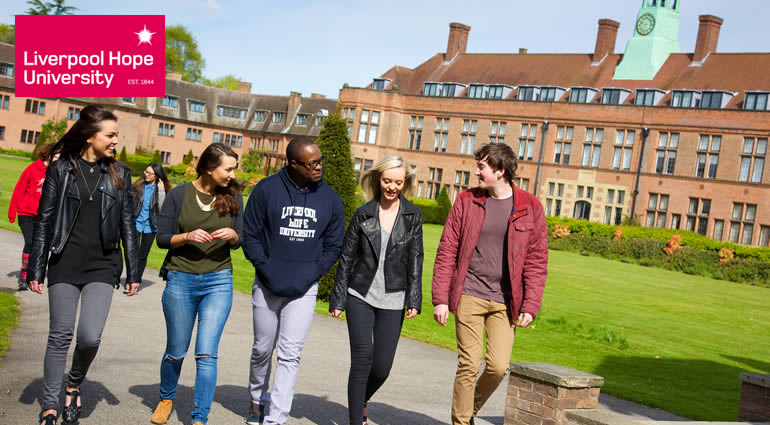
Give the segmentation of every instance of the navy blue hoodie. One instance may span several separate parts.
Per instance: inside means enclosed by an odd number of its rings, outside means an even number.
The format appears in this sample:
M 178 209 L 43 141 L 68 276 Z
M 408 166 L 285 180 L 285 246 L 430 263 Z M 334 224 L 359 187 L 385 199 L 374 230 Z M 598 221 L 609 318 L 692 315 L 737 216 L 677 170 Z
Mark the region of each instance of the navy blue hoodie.
M 244 239 L 242 247 L 246 257 L 255 267 L 256 279 L 277 295 L 287 297 L 300 297 L 321 277 L 326 274 L 338 259 L 344 239 L 345 220 L 343 204 L 337 193 L 322 181 L 310 184 L 304 188 L 299 188 L 289 175 L 285 166 L 279 172 L 260 181 L 250 194 L 244 214 Z

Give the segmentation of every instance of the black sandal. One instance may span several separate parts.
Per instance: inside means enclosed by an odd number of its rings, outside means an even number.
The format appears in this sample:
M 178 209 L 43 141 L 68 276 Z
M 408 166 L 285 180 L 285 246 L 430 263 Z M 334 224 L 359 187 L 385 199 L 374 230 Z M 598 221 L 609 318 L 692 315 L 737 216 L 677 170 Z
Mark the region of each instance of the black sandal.
M 71 391 L 65 391 L 66 395 L 70 396 L 70 404 L 65 406 L 62 413 L 63 425 L 70 425 L 77 424 L 81 411 L 81 406 L 78 406 L 77 403 L 80 398 L 80 393 L 79 389 Z
M 45 416 L 41 415 L 39 419 L 38 424 L 39 424 L 44 421 L 44 425 L 56 425 L 56 423 L 57 415 L 53 414 L 49 414 Z

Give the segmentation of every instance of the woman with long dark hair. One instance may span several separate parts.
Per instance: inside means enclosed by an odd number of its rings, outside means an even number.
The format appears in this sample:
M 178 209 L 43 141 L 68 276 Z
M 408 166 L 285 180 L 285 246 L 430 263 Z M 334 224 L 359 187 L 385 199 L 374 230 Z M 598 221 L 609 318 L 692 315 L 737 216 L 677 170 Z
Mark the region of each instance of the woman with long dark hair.
M 138 259 L 138 274 L 141 278 L 145 269 L 149 252 L 155 239 L 157 232 L 158 218 L 167 192 L 173 188 L 162 166 L 157 163 L 151 163 L 144 171 L 143 176 L 136 180 L 133 185 L 134 201 L 134 211 L 136 219 L 137 242 L 139 246 Z
M 167 331 L 167 342 L 160 368 L 160 401 L 151 418 L 152 423 L 165 425 L 171 412 L 183 361 L 188 350 L 197 316 L 197 331 L 195 351 L 196 375 L 192 417 L 193 425 L 206 425 L 216 386 L 218 344 L 232 304 L 233 284 L 230 251 L 239 248 L 242 240 L 243 216 L 242 184 L 236 181 L 234 172 L 237 166 L 238 156 L 228 145 L 215 143 L 204 149 L 196 168 L 197 178 L 192 182 L 178 186 L 169 192 L 161 212 L 158 228 L 157 243 L 160 248 L 169 248 L 161 272 L 168 280 L 162 296 L 162 302 Z
M 89 105 L 82 109 L 79 119 L 54 147 L 61 157 L 48 168 L 33 232 L 33 243 L 29 261 L 28 277 L 30 290 L 41 295 L 47 275 L 50 317 L 48 341 L 45 356 L 41 424 L 54 425 L 56 421 L 63 375 L 78 313 L 77 341 L 66 387 L 66 395 L 62 417 L 65 424 L 78 422 L 81 407 L 80 386 L 97 352 L 111 302 L 113 290 L 119 286 L 123 263 L 120 247 L 122 241 L 127 271 L 128 296 L 135 295 L 141 280 L 137 273 L 137 252 L 130 170 L 126 165 L 115 160 L 118 132 L 117 117 L 101 105 Z
M 27 269 L 29 256 L 32 246 L 34 218 L 37 214 L 47 167 L 50 162 L 58 158 L 51 155 L 54 141 L 40 147 L 37 152 L 38 159 L 28 166 L 21 174 L 14 189 L 9 206 L 8 215 L 10 223 L 14 222 L 18 214 L 18 223 L 23 235 L 24 243 L 20 273 L 18 283 L 18 289 L 22 291 L 27 289 Z
M 348 383 L 348 404 L 350 425 L 367 424 L 366 404 L 389 376 L 404 319 L 414 317 L 420 312 L 422 300 L 421 282 L 423 257 L 422 218 L 420 209 L 406 199 L 415 183 L 415 173 L 400 155 L 388 155 L 379 160 L 363 175 L 361 185 L 370 200 L 355 211 L 347 230 L 329 306 L 330 315 L 340 317 L 343 310 L 347 310 L 347 324 L 349 333 L 351 360 Z

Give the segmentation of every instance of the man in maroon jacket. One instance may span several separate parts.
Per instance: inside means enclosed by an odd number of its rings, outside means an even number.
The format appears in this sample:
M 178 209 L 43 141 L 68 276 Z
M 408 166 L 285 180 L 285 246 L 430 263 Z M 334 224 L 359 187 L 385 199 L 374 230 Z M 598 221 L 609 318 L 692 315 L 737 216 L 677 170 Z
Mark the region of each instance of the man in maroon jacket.
M 527 327 L 539 312 L 547 274 L 548 246 L 547 229 L 542 205 L 534 196 L 512 184 L 517 166 L 515 153 L 506 144 L 486 144 L 475 153 L 477 164 L 475 174 L 479 179 L 479 187 L 468 190 L 459 195 L 450 212 L 440 240 L 434 267 L 432 287 L 432 301 L 435 307 L 434 319 L 445 327 L 450 310 L 455 315 L 458 362 L 453 394 L 452 425 L 473 425 L 473 418 L 501 382 L 507 370 L 513 345 L 515 326 Z M 483 335 L 486 331 L 486 368 L 477 380 L 484 350 Z

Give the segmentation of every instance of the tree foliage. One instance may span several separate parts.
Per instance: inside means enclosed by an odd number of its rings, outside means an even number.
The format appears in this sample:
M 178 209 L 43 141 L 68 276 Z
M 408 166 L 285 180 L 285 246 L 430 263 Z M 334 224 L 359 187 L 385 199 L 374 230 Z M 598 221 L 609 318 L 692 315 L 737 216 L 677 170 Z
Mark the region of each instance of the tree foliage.
M 208 86 L 227 89 L 228 90 L 237 91 L 239 83 L 241 79 L 231 74 L 229 74 L 212 80 L 207 78 L 203 78 L 203 84 Z
M 250 150 L 240 158 L 240 167 L 244 172 L 253 173 L 263 171 L 262 168 L 264 165 L 264 159 L 263 152 L 254 149 Z
M 441 223 L 445 223 L 452 206 L 452 204 L 449 198 L 448 193 L 447 186 L 445 185 L 440 192 L 438 196 L 437 200 L 440 210 L 440 214 L 439 220 L 440 218 Z
M 198 49 L 198 45 L 197 41 L 189 31 L 182 25 L 166 26 L 165 37 L 165 54 L 166 72 L 176 72 L 182 75 L 182 80 L 192 82 L 198 82 L 202 80 L 202 71 L 205 65 L 205 61 Z
M 187 154 L 183 157 L 183 164 L 190 165 L 194 158 L 194 156 L 191 149 L 190 149 Z
M 41 126 L 41 133 L 36 143 L 31 155 L 32 158 L 37 158 L 37 152 L 40 147 L 49 142 L 56 142 L 63 137 L 67 130 L 67 120 L 63 119 L 57 122 L 52 119 L 50 119 Z
M 31 7 L 25 12 L 29 15 L 73 15 L 75 10 L 80 10 L 76 7 L 66 5 L 66 0 L 54 0 L 50 2 L 44 2 L 41 0 L 28 0 L 26 3 Z
M 118 158 L 120 162 L 126 163 L 128 159 L 126 149 L 124 145 L 121 150 Z
M 153 154 L 151 162 L 154 163 L 162 164 L 162 160 L 161 157 L 160 152 L 156 150 L 156 151 L 153 152 Z
M 4 24 L 0 24 L 0 42 L 11 44 L 15 44 L 15 27 L 12 25 Z

